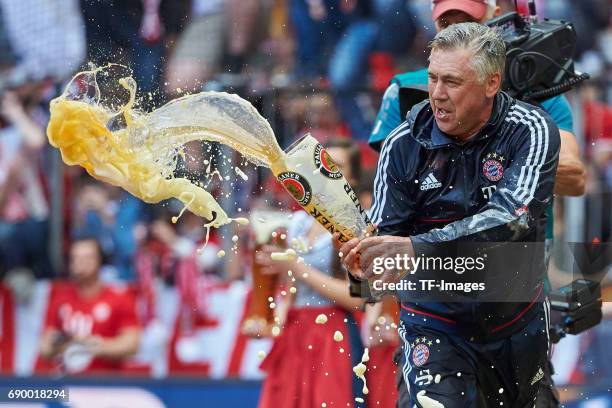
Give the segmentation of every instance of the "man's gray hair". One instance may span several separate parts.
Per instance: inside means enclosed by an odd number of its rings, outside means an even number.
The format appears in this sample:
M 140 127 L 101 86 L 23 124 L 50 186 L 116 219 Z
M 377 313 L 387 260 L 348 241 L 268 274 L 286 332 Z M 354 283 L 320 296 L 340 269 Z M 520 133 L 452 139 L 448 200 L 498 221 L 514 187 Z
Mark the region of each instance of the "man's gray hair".
M 503 78 L 506 55 L 506 47 L 499 29 L 491 28 L 481 24 L 472 22 L 452 24 L 438 33 L 434 39 L 430 44 L 431 53 L 440 50 L 447 50 L 466 49 L 472 51 L 474 56 L 471 60 L 472 67 L 476 72 L 479 82 L 484 82 L 489 75 L 499 72 Z

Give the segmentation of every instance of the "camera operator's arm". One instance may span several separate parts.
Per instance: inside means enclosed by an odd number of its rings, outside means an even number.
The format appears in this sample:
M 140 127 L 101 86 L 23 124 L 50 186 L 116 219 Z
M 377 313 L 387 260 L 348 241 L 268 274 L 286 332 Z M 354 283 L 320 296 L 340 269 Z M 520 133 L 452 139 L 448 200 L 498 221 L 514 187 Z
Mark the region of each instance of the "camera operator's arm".
M 556 194 L 568 196 L 579 196 L 584 194 L 585 189 L 586 171 L 581 159 L 578 145 L 575 136 L 570 132 L 560 129 L 561 147 L 559 157 L 559 162 L 556 175 L 556 179 L 554 191 Z
M 573 119 L 570 105 L 566 97 L 561 95 L 549 99 L 542 102 L 541 106 L 551 117 L 559 129 L 561 142 L 558 168 L 557 169 L 554 192 L 559 195 L 574 196 L 578 196 L 584 193 L 586 177 L 586 172 L 580 156 L 580 151 L 573 130 Z

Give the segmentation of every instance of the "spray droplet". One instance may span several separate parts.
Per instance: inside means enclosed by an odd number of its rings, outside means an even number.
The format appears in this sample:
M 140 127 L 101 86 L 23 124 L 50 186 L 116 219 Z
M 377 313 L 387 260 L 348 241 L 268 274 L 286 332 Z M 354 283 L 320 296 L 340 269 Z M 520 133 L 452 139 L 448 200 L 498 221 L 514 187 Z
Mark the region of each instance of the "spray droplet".
M 369 349 L 366 347 L 364 350 L 361 361 L 364 363 L 368 362 L 370 357 L 369 356 Z
M 333 337 L 336 342 L 339 342 L 343 340 L 343 336 L 341 332 L 337 330 L 334 334 Z
M 271 259 L 275 261 L 289 261 L 294 260 L 297 258 L 297 254 L 294 249 L 289 248 L 282 252 L 275 252 L 271 253 Z
M 236 167 L 235 168 L 235 173 L 244 180 L 247 181 L 248 179 L 248 177 L 240 168 Z
M 220 258 L 224 257 L 226 254 L 224 250 L 220 250 L 217 252 L 217 256 Z
M 320 314 L 316 317 L 315 322 L 317 324 L 323 324 L 327 323 L 328 319 L 326 315 L 324 314 Z

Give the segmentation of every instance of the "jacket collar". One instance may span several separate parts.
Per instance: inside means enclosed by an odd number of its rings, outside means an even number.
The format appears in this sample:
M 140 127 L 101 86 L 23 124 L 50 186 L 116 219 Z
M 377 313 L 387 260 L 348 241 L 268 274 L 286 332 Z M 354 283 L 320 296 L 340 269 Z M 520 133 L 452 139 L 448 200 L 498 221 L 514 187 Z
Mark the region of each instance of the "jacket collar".
M 477 135 L 462 145 L 454 141 L 440 130 L 435 123 L 435 119 L 428 99 L 416 105 L 410 112 L 407 119 L 410 124 L 412 136 L 422 145 L 426 148 L 433 149 L 452 145 L 463 146 L 467 146 L 485 139 L 497 133 L 498 128 L 502 125 L 510 107 L 514 103 L 514 99 L 504 92 L 499 92 L 494 99 L 492 114 L 488 121 L 478 133 Z

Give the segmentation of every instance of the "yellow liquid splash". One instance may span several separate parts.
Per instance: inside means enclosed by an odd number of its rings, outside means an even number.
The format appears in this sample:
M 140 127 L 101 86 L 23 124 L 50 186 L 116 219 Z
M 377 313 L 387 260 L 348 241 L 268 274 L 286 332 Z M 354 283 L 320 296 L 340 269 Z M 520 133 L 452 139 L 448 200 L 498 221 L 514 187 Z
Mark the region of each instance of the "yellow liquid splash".
M 80 165 L 94 178 L 122 188 L 148 203 L 155 203 L 171 198 L 179 199 L 189 211 L 208 220 L 207 226 L 218 227 L 232 221 L 209 193 L 186 178 L 178 178 L 173 176 L 182 146 L 191 141 L 198 140 L 220 142 L 238 151 L 254 164 L 272 167 L 275 162 L 282 162 L 283 153 L 277 143 L 271 127 L 250 103 L 235 95 L 219 92 L 204 92 L 178 98 L 147 114 L 133 109 L 136 98 L 136 82 L 130 77 L 121 78 L 118 82 L 129 94 L 129 101 L 116 110 L 104 103 L 96 77 L 111 65 L 76 74 L 62 95 L 52 100 L 50 106 L 51 116 L 47 131 L 49 142 L 61 151 L 63 161 L 69 165 Z M 243 218 L 234 220 L 243 224 Z

